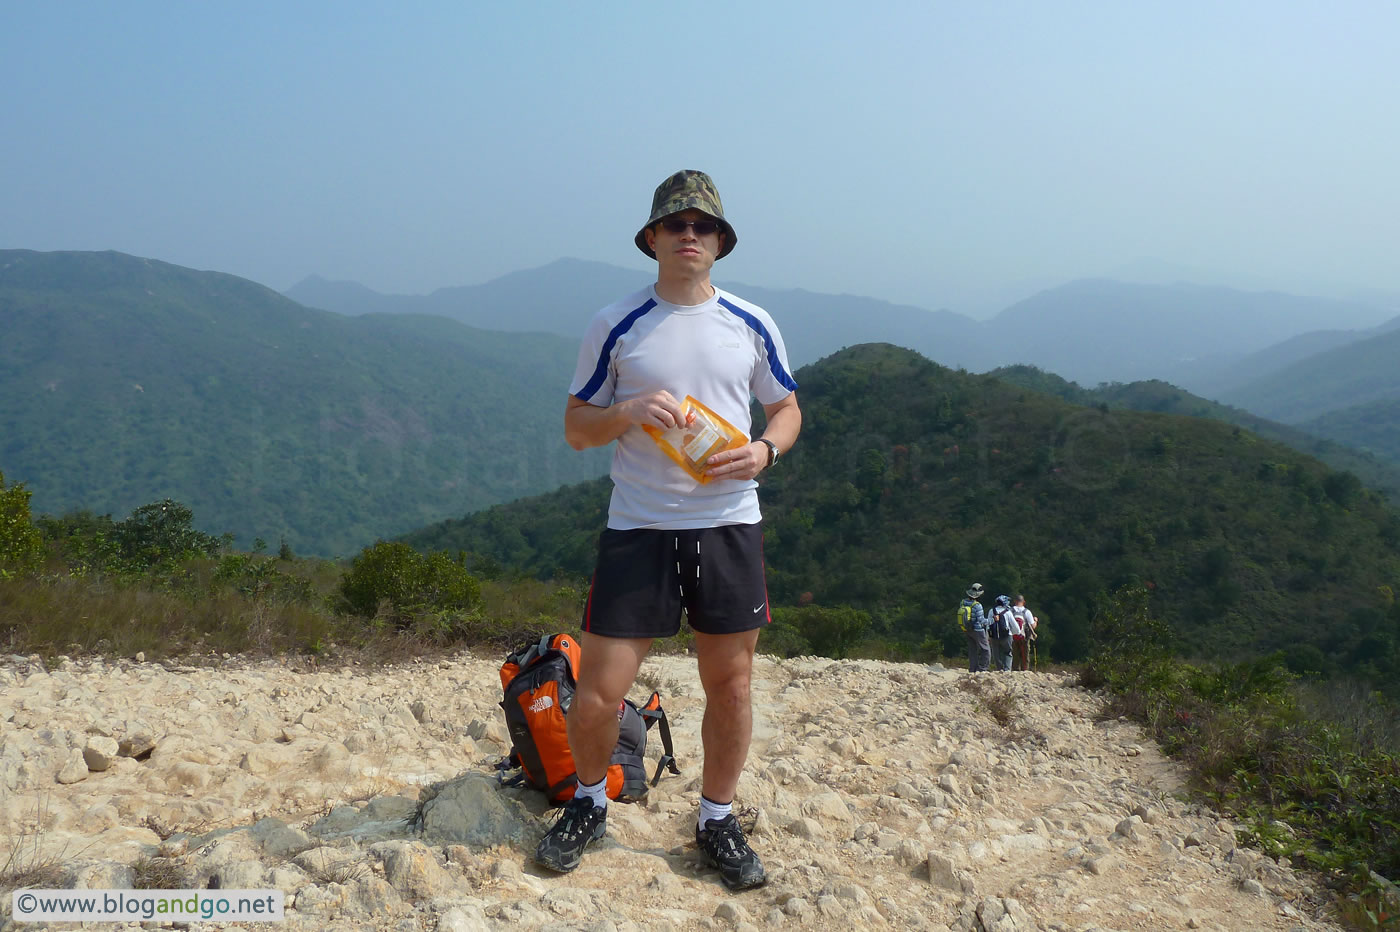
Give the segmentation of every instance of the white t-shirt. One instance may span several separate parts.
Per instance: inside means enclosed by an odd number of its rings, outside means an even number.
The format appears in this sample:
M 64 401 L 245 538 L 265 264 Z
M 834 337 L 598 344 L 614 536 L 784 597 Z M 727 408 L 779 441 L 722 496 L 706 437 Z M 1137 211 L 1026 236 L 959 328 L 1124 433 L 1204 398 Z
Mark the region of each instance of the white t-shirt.
M 1013 618 L 1013 636 L 1026 636 L 1036 627 L 1036 621 L 1029 609 L 1024 606 L 1014 606 L 1011 610 Z
M 720 289 L 703 305 L 683 306 L 664 302 L 650 286 L 594 314 L 582 342 L 570 395 L 601 408 L 664 389 L 678 400 L 693 396 L 743 432 L 751 434 L 750 399 L 755 396 L 762 405 L 778 403 L 795 390 L 780 332 L 766 311 Z M 666 455 L 648 434 L 634 424 L 618 440 L 611 467 L 614 489 L 610 503 L 608 527 L 615 529 L 648 528 L 680 529 L 756 523 L 761 518 L 754 480 L 715 480 L 701 485 Z

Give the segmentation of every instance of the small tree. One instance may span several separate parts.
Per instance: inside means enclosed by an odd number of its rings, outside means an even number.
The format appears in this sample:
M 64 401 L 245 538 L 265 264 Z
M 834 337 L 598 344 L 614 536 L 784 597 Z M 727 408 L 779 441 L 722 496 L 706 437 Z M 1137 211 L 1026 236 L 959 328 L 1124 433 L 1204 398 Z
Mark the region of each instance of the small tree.
M 0 579 L 7 579 L 34 571 L 42 563 L 44 548 L 42 537 L 31 521 L 30 504 L 31 492 L 21 483 L 6 488 L 3 473 L 0 471 Z
M 371 617 L 377 614 L 381 601 L 389 602 L 397 621 L 406 621 L 415 613 L 429 611 L 468 611 L 480 597 L 480 583 L 466 571 L 462 563 L 441 552 L 425 557 L 404 543 L 380 541 L 363 550 L 353 561 L 350 569 L 343 577 L 339 588 L 346 608 L 357 614 Z
M 145 505 L 134 511 L 130 517 L 114 526 L 114 538 L 123 558 L 143 568 L 168 560 L 178 560 L 196 556 L 212 556 L 217 554 L 223 545 L 219 539 L 193 528 L 193 513 L 189 507 L 170 499 Z

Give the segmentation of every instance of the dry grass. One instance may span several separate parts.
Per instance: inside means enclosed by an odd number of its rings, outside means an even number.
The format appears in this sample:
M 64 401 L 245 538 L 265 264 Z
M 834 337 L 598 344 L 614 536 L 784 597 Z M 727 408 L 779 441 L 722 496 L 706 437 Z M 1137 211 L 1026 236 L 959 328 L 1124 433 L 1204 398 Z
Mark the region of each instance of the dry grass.
M 331 640 L 336 619 L 309 606 L 249 599 L 238 591 L 222 590 L 191 598 L 137 586 L 119 586 L 108 582 L 62 577 L 53 580 L 23 579 L 0 581 L 0 644 L 12 652 L 54 655 L 61 653 L 101 653 L 113 656 L 130 656 L 143 651 L 152 660 L 204 651 L 229 652 L 296 649 Z
M 369 869 L 366 863 L 349 854 L 342 858 L 331 858 L 325 854 L 325 850 L 321 849 L 318 853 L 319 857 L 308 859 L 307 873 L 313 882 L 322 885 L 336 884 L 349 885 L 369 874 Z
M 0 865 L 0 896 L 21 888 L 56 889 L 62 887 L 66 879 L 62 855 L 44 854 L 39 834 L 23 834 L 16 838 L 7 838 L 9 853 L 4 863 Z
M 197 558 L 172 567 L 164 565 L 139 576 L 74 575 L 53 560 L 43 576 L 0 580 L 0 651 L 23 655 L 131 657 L 142 652 L 151 662 L 172 659 L 192 665 L 227 654 L 255 657 L 282 656 L 310 666 L 347 664 L 382 665 L 449 656 L 465 647 L 502 654 L 541 635 L 577 629 L 587 591 L 581 582 L 508 579 L 482 581 L 480 603 L 467 613 L 426 613 L 400 624 L 337 613 L 334 608 L 343 567 L 325 560 L 265 561 L 230 553 L 221 559 Z M 685 650 L 685 638 L 669 649 Z
M 661 692 L 664 684 L 658 671 L 649 667 L 644 667 L 639 670 L 635 680 L 636 685 L 641 687 L 649 692 Z
M 1011 692 L 994 684 L 995 674 L 962 677 L 957 682 L 957 688 L 973 694 L 979 698 L 977 707 L 987 711 L 996 722 L 1004 728 L 1015 730 L 1018 722 L 1016 698 Z
M 132 865 L 133 877 L 133 885 L 134 889 L 157 890 L 181 890 L 190 888 L 191 880 L 188 874 L 174 859 L 159 857 L 142 857 Z
M 49 817 L 47 796 L 42 796 L 36 801 L 34 817 L 16 834 L 5 836 L 2 850 L 7 850 L 4 860 L 0 862 L 0 896 L 6 896 L 14 890 L 22 888 L 53 889 L 61 888 L 67 882 L 67 872 L 63 865 L 67 858 L 66 849 L 55 852 L 46 852 L 43 844 L 44 826 Z

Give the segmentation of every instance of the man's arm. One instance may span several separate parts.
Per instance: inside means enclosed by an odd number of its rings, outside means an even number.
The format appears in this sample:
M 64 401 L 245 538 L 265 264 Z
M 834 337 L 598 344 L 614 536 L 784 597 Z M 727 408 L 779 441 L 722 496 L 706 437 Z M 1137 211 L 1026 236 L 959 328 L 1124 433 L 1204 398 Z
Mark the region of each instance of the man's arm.
M 769 453 L 768 446 L 755 440 L 741 448 L 717 453 L 708 460 L 705 473 L 712 479 L 753 479 L 767 466 Z M 764 405 L 766 424 L 762 437 L 774 443 L 780 454 L 785 453 L 794 445 L 801 428 L 802 417 L 795 391 L 772 405 Z
M 565 416 L 565 439 L 574 450 L 581 450 L 606 445 L 619 437 L 634 424 L 650 424 L 664 430 L 674 427 L 683 416 L 682 405 L 667 392 L 659 392 L 604 407 L 591 404 L 572 395 L 568 395 Z

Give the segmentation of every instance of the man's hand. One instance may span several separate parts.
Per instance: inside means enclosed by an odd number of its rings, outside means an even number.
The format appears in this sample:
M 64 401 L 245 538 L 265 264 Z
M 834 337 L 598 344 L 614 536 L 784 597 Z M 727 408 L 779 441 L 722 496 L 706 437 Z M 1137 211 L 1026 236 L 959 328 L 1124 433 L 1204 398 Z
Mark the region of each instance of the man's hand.
M 619 403 L 617 407 L 623 410 L 626 418 L 631 424 L 642 425 L 648 424 L 663 430 L 668 430 L 681 424 L 685 418 L 683 405 L 664 389 L 654 393 Z
M 742 447 L 732 450 L 723 451 L 712 456 L 706 461 L 705 474 L 712 479 L 729 479 L 746 480 L 755 478 L 768 464 L 769 447 L 762 442 L 754 441 Z
M 565 413 L 565 439 L 576 451 L 608 444 L 622 435 L 633 425 L 649 424 L 659 429 L 668 430 L 677 425 L 684 416 L 682 405 L 665 390 L 608 406 L 596 406 L 572 396 L 568 396 Z

